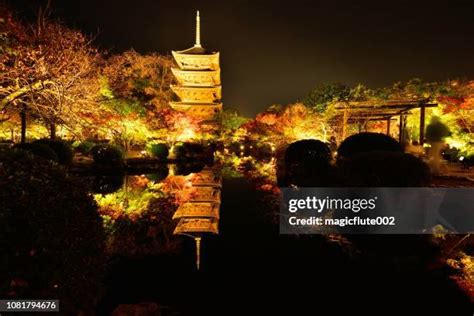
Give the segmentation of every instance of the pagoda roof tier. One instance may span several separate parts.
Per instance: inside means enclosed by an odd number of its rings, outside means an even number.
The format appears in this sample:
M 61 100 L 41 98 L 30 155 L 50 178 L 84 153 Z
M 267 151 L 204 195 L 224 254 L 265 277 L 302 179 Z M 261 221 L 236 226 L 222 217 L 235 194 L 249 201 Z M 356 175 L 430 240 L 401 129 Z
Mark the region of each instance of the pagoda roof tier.
M 221 199 L 221 192 L 220 188 L 214 187 L 193 187 L 193 194 L 189 201 L 190 202 L 213 202 L 220 203 Z
M 177 80 L 179 84 L 186 86 L 215 86 L 221 84 L 220 74 L 220 70 L 183 70 L 175 68 L 171 68 L 172 72 Z
M 183 112 L 191 116 L 202 119 L 210 119 L 216 114 L 222 111 L 222 103 L 194 103 L 174 102 L 170 102 L 170 106 L 174 109 L 178 111 Z
M 176 62 L 181 69 L 190 70 L 215 70 L 219 69 L 219 52 L 215 52 L 208 54 L 198 54 L 192 53 L 194 54 L 189 53 L 189 50 L 182 51 L 172 51 L 172 54 Z
M 189 48 L 184 50 L 176 51 L 176 53 L 186 55 L 211 55 L 216 54 L 216 52 L 210 51 L 201 46 L 194 45 L 193 47 Z
M 195 87 L 175 85 L 171 85 L 173 92 L 179 97 L 181 102 L 198 103 L 212 103 L 221 99 L 222 95 L 221 86 L 201 87 Z
M 181 218 L 178 223 L 174 231 L 174 234 L 192 234 L 207 233 L 211 233 L 218 234 L 218 223 L 217 219 L 207 218 Z
M 212 186 L 221 187 L 222 183 L 222 179 L 220 175 L 217 174 L 214 170 L 210 169 L 203 169 L 201 172 L 194 174 L 192 178 L 191 179 L 192 184 L 194 187 L 199 186 Z
M 214 218 L 219 219 L 219 210 L 220 204 L 211 202 L 191 203 L 187 202 L 179 206 L 179 207 L 173 216 L 173 219 L 184 218 Z

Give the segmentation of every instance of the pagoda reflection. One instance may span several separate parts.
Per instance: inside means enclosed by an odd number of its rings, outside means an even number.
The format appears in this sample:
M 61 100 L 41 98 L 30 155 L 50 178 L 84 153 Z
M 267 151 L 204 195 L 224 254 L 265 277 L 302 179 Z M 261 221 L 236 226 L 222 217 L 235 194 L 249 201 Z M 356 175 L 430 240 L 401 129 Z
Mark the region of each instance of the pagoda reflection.
M 191 186 L 186 189 L 191 191 L 189 199 L 180 205 L 172 218 L 178 221 L 173 234 L 176 234 L 188 236 L 194 239 L 196 244 L 196 267 L 200 270 L 200 264 L 201 242 L 204 236 L 210 234 L 218 234 L 218 228 L 221 199 L 222 178 L 220 174 L 220 170 L 214 168 L 206 167 L 200 172 L 192 174 L 190 178 Z

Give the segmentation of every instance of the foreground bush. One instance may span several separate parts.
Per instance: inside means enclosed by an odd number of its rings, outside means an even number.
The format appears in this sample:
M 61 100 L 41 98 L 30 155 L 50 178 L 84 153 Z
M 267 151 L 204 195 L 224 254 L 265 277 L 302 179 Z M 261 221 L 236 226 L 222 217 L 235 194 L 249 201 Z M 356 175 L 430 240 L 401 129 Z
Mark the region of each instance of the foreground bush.
M 121 166 L 123 162 L 123 152 L 119 147 L 111 145 L 105 144 L 101 144 L 93 147 L 90 152 L 92 156 L 95 163 L 104 166 L 113 166 L 111 167 Z
M 286 150 L 284 156 L 284 175 L 285 179 L 282 184 L 287 185 L 292 184 L 300 186 L 322 186 L 329 185 L 329 181 L 331 180 L 332 169 L 331 164 L 331 154 L 328 145 L 318 140 L 302 140 L 291 144 Z
M 55 162 L 57 163 L 59 159 L 55 151 L 48 146 L 44 144 L 38 143 L 26 143 L 24 144 L 19 144 L 14 146 L 15 149 L 19 149 L 27 151 L 33 154 L 34 156 L 43 158 L 43 159 Z
M 72 161 L 74 154 L 71 146 L 68 142 L 61 140 L 40 139 L 32 143 L 35 144 L 42 144 L 47 146 L 51 148 L 56 154 L 58 158 L 58 163 L 61 164 L 70 164 Z
M 61 169 L 49 162 L 35 157 L 29 153 L 21 150 L 0 151 L 0 227 L 0 247 L 1 251 L 0 268 L 0 298 L 60 298 L 62 314 L 72 314 L 70 310 L 86 309 L 97 300 L 102 275 L 104 238 L 102 222 L 97 212 L 97 205 L 83 187 L 74 181 Z
M 366 152 L 379 151 L 402 152 L 402 149 L 399 143 L 394 139 L 384 134 L 376 133 L 368 133 L 361 133 L 353 135 L 345 139 L 340 145 L 337 151 L 338 159 L 344 159 L 352 157 L 355 155 Z

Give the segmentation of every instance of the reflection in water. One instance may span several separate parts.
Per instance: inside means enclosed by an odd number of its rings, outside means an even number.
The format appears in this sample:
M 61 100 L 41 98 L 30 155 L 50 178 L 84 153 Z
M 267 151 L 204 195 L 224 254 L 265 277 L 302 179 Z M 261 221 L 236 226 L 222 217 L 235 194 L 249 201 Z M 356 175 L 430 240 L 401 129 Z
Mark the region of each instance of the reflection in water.
M 113 255 L 138 255 L 157 254 L 179 252 L 183 240 L 172 235 L 182 235 L 192 237 L 196 244 L 196 267 L 200 269 L 200 248 L 202 238 L 207 234 L 218 234 L 218 225 L 221 200 L 221 184 L 222 180 L 220 168 L 214 167 L 195 167 L 172 165 L 163 165 L 144 174 L 129 175 L 98 175 L 91 179 L 91 191 L 95 193 L 95 198 L 99 206 L 99 212 L 104 221 L 107 234 L 107 251 Z M 193 173 L 188 172 L 182 173 L 185 168 L 187 172 L 194 168 Z
M 217 169 L 205 167 L 201 172 L 192 175 L 190 180 L 191 186 L 187 189 L 192 191 L 189 199 L 179 206 L 172 219 L 177 219 L 178 223 L 173 234 L 179 234 L 189 236 L 195 239 L 196 247 L 196 265 L 198 270 L 200 266 L 201 237 L 207 233 L 218 234 L 218 228 L 219 214 L 221 199 L 221 187 L 222 179 Z
M 92 191 L 95 193 L 102 194 L 106 194 L 115 192 L 121 188 L 123 184 L 124 180 L 124 175 L 122 174 L 118 174 L 120 175 L 101 175 L 95 176 L 92 185 Z

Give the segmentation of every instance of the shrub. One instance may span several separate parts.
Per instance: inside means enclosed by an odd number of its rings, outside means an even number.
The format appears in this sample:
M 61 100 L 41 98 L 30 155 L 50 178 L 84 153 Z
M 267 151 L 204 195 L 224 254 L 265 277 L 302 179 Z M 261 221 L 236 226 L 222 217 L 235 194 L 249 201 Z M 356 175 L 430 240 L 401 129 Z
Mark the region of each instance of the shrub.
M 14 146 L 14 148 L 24 150 L 29 152 L 38 157 L 44 158 L 44 159 L 58 163 L 58 157 L 55 151 L 48 146 L 40 143 L 26 143 L 24 144 L 19 144 Z
M 61 309 L 64 314 L 73 314 L 70 309 L 84 309 L 95 303 L 100 290 L 103 266 L 105 262 L 103 255 L 104 239 L 102 222 L 97 212 L 97 207 L 92 198 L 82 186 L 71 178 L 59 167 L 45 160 L 37 159 L 26 151 L 14 149 L 0 152 L 0 235 L 0 247 L 2 251 L 0 263 L 0 297 L 20 298 L 57 298 L 61 300 Z
M 370 133 L 361 133 L 353 135 L 345 139 L 340 145 L 337 151 L 338 156 L 338 160 L 341 159 L 349 158 L 360 153 L 376 151 L 381 151 L 402 152 L 402 149 L 399 143 L 394 139 L 384 134 L 376 133 Z
M 167 158 L 169 154 L 169 149 L 167 145 L 163 143 L 159 143 L 155 144 L 151 144 L 149 147 L 149 151 L 152 156 L 163 160 L 167 159 Z
M 58 158 L 58 163 L 61 164 L 70 164 L 73 158 L 73 151 L 71 146 L 68 142 L 61 140 L 40 139 L 32 143 L 35 144 L 42 144 L 47 146 L 51 148 L 56 154 Z
M 123 152 L 119 147 L 107 144 L 100 144 L 93 147 L 90 152 L 92 156 L 95 163 L 99 165 L 106 166 L 121 166 L 123 162 Z
M 196 158 L 203 158 L 207 157 L 208 153 L 205 149 L 201 144 L 193 143 L 177 143 L 173 148 L 173 153 L 176 159 L 181 160 L 181 159 Z
M 293 143 L 289 145 L 285 152 L 285 164 L 300 163 L 319 164 L 324 166 L 329 165 L 331 159 L 331 155 L 328 145 L 318 140 L 310 139 L 306 140 L 301 140 Z
M 378 151 L 374 152 L 361 153 L 350 158 L 342 162 L 339 166 L 339 173 L 342 184 L 348 187 L 419 187 L 428 186 L 430 182 L 430 174 L 429 167 L 420 159 L 411 155 L 399 152 Z
M 203 156 L 205 152 L 204 148 L 205 147 L 200 144 L 194 143 L 184 143 L 183 146 L 185 150 L 185 156 L 188 157 L 199 157 Z
M 293 184 L 300 186 L 314 186 L 327 185 L 331 177 L 332 169 L 330 164 L 331 162 L 331 154 L 328 145 L 318 140 L 302 140 L 291 144 L 286 150 L 284 156 L 284 166 L 285 174 L 283 183 L 286 183 L 286 185 Z

